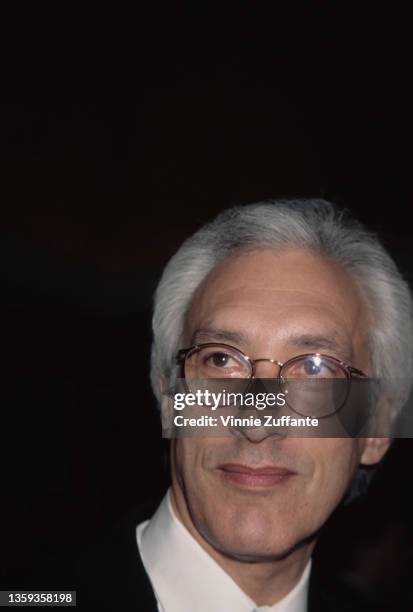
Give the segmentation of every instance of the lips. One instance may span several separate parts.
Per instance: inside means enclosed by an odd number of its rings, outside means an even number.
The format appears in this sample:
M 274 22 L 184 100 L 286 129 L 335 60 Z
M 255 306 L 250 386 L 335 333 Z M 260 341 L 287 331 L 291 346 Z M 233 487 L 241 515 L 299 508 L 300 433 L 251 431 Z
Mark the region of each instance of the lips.
M 225 479 L 239 486 L 253 488 L 268 488 L 283 484 L 296 473 L 287 468 L 282 466 L 273 466 L 251 467 L 246 465 L 229 463 L 224 464 L 219 467 Z

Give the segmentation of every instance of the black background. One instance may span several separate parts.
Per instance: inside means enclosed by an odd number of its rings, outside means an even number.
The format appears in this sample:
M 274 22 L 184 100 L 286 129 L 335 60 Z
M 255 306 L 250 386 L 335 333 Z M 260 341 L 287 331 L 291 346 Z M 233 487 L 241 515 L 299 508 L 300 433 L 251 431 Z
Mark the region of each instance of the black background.
M 322 196 L 349 208 L 381 236 L 408 280 L 413 281 L 410 212 L 411 208 L 412 58 L 410 19 L 396 7 L 361 6 L 355 10 L 327 3 L 308 3 L 267 10 L 252 3 L 226 3 L 220 8 L 178 3 L 4 2 L 1 9 L 0 42 L 2 61 L 0 123 L 1 200 L 0 268 L 4 294 L 2 301 L 3 388 L 1 402 L 2 485 L 0 531 L 3 562 L 0 575 L 5 585 L 26 588 L 35 566 L 76 554 L 88 539 L 140 500 L 159 495 L 167 481 L 163 471 L 164 449 L 148 379 L 152 294 L 164 264 L 186 236 L 226 206 L 277 197 Z M 349 511 L 345 523 L 332 524 L 328 562 L 356 567 L 366 550 L 376 559 L 372 579 L 394 598 L 409 596 L 409 588 L 399 580 L 410 573 L 412 532 L 407 488 L 410 481 L 410 440 L 396 442 L 364 508 Z

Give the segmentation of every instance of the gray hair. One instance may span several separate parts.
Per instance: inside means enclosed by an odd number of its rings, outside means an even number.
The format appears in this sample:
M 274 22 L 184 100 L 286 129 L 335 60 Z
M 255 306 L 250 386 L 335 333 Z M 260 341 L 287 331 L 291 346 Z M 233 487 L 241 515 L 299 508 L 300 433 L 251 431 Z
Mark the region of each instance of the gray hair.
M 235 207 L 227 209 L 185 241 L 166 266 L 155 294 L 151 367 L 151 381 L 156 397 L 160 400 L 160 378 L 170 379 L 174 377 L 176 355 L 182 340 L 185 317 L 197 288 L 216 265 L 235 252 L 267 247 L 277 250 L 293 247 L 305 248 L 329 257 L 348 271 L 363 291 L 373 315 L 373 324 L 369 332 L 369 342 L 373 376 L 389 381 L 388 390 L 392 398 L 400 405 L 407 400 L 411 386 L 413 333 L 411 292 L 392 259 L 374 234 L 366 229 L 346 212 L 327 201 L 319 199 L 296 199 L 271 201 Z

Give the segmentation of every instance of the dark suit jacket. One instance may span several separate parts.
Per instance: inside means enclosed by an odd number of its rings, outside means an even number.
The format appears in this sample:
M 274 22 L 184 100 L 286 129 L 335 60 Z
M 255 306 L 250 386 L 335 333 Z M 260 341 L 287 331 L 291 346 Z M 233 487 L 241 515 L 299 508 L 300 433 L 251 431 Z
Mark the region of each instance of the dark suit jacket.
M 77 588 L 77 607 L 82 610 L 106 612 L 158 612 L 156 600 L 148 577 L 141 560 L 136 541 L 136 525 L 150 517 L 156 508 L 155 504 L 132 512 L 113 529 L 97 546 L 93 547 L 83 557 L 79 567 L 73 588 Z M 310 579 L 308 612 L 359 612 L 388 610 L 377 606 L 371 607 L 365 602 L 357 602 L 349 593 L 333 591 L 323 584 L 317 572 L 317 564 L 313 562 L 313 569 Z M 181 612 L 196 612 L 196 610 L 183 610 Z

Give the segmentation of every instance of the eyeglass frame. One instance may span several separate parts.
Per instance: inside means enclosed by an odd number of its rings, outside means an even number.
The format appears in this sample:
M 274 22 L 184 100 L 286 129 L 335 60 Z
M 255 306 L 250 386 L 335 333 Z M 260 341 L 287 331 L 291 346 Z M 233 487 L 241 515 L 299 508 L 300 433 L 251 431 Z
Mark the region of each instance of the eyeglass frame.
M 264 358 L 252 359 L 240 349 L 229 344 L 216 342 L 209 342 L 194 345 L 185 349 L 180 349 L 177 354 L 176 359 L 177 365 L 181 365 L 181 377 L 188 383 L 185 374 L 185 364 L 187 359 L 196 351 L 210 347 L 221 347 L 230 349 L 239 353 L 244 357 L 249 364 L 251 372 L 250 377 L 243 379 L 250 381 L 255 379 L 255 364 L 258 362 L 268 362 L 278 366 L 279 368 L 278 376 L 272 377 L 279 381 L 285 381 L 281 375 L 282 368 L 300 359 L 307 357 L 314 357 L 327 358 L 338 364 L 342 369 L 346 375 L 347 383 L 347 393 L 340 407 L 330 414 L 319 418 L 325 418 L 340 411 L 347 399 L 350 389 L 351 382 L 354 376 L 365 378 L 369 376 L 359 369 L 354 367 L 339 359 L 330 355 L 318 352 L 312 353 L 307 353 L 294 356 L 283 363 L 271 358 Z M 290 406 L 291 409 L 299 414 L 294 408 Z M 248 386 L 251 384 L 249 381 Z

